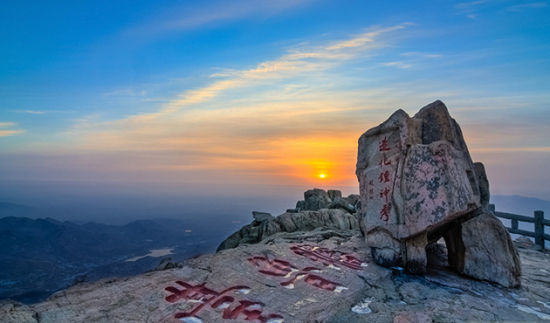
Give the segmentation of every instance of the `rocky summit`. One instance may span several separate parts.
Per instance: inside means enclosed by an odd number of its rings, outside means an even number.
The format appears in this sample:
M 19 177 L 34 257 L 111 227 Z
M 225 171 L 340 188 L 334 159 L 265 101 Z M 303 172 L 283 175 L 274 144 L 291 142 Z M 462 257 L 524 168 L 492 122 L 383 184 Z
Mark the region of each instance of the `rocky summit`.
M 2 322 L 263 322 L 395 322 L 457 322 L 486 321 L 541 322 L 550 320 L 550 254 L 547 250 L 537 251 L 529 239 L 520 238 L 515 244 L 503 225 L 488 209 L 489 183 L 482 164 L 472 162 L 459 126 L 450 116 L 444 103 L 437 101 L 421 109 L 412 119 L 401 109 L 379 126 L 369 130 L 359 138 L 357 169 L 361 195 L 344 196 L 337 190 L 312 189 L 307 191 L 296 206 L 277 216 L 257 211 L 252 212 L 253 220 L 222 242 L 216 252 L 177 263 L 164 260 L 155 271 L 132 277 L 108 279 L 93 283 L 82 282 L 53 295 L 43 302 L 31 306 L 9 301 L 0 303 L 0 317 Z
M 410 275 L 395 268 L 379 267 L 372 259 L 362 235 L 357 231 L 350 236 L 333 236 L 325 240 L 325 234 L 331 230 L 319 228 L 310 232 L 279 232 L 256 244 L 249 244 L 188 260 L 181 265 L 128 278 L 108 279 L 93 283 L 81 283 L 55 294 L 42 303 L 25 305 L 10 302 L 0 303 L 0 322 L 56 322 L 320 322 L 485 322 L 489 321 L 540 322 L 550 320 L 550 253 L 533 250 L 530 246 L 522 247 L 519 254 L 524 271 L 521 288 L 504 288 L 499 285 L 458 276 L 449 268 L 437 265 L 429 266 L 425 275 Z M 444 252 L 438 260 L 445 261 Z M 444 251 L 444 246 L 436 249 Z
M 359 223 L 376 263 L 385 266 L 402 266 L 409 272 L 419 274 L 426 272 L 429 246 L 443 237 L 447 246 L 449 265 L 458 272 L 475 278 L 492 281 L 507 287 L 519 286 L 521 270 L 518 254 L 504 226 L 487 208 L 489 200 L 489 185 L 483 165 L 472 161 L 459 125 L 450 115 L 445 105 L 440 100 L 423 107 L 412 119 L 402 110 L 395 111 L 388 120 L 364 133 L 359 139 L 356 172 L 360 186 L 361 208 Z

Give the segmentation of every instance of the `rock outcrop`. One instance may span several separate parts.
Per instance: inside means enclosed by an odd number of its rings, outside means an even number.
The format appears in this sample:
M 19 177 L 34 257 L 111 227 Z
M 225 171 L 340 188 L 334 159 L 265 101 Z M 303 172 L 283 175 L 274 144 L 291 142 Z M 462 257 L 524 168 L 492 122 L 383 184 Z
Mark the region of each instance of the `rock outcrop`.
M 285 213 L 275 217 L 268 213 L 255 211 L 252 212 L 254 220 L 251 224 L 246 225 L 236 232 L 231 235 L 219 245 L 217 251 L 236 247 L 242 244 L 252 244 L 257 243 L 270 236 L 280 232 L 296 232 L 311 231 L 317 229 L 327 229 L 333 232 L 344 231 L 336 234 L 339 235 L 346 235 L 345 231 L 358 230 L 359 228 L 356 212 L 360 206 L 359 195 L 353 194 L 343 198 L 340 190 L 324 190 L 315 188 L 304 192 L 304 200 L 298 201 L 296 209 L 288 209 Z
M 402 110 L 395 111 L 388 120 L 364 133 L 359 140 L 356 174 L 360 185 L 361 209 L 359 213 L 360 226 L 376 262 L 385 266 L 403 266 L 411 273 L 425 273 L 427 264 L 426 246 L 444 237 L 449 253 L 449 264 L 459 272 L 480 279 L 493 281 L 506 286 L 515 286 L 519 284 L 520 267 L 517 261 L 517 252 L 511 243 L 510 236 L 502 225 L 487 209 L 489 198 L 489 184 L 482 163 L 473 163 L 458 123 L 450 116 L 446 107 L 440 100 L 423 107 L 412 119 Z M 473 232 L 467 220 L 483 214 L 484 223 L 491 223 L 485 226 L 488 235 L 495 238 L 492 246 L 485 244 L 487 248 L 505 253 L 499 257 L 491 259 L 493 267 L 504 268 L 487 274 L 473 267 L 487 265 L 480 260 L 488 250 L 480 250 L 464 239 L 474 239 L 469 235 L 465 237 L 463 227 Z M 467 257 L 471 262 L 465 264 Z
M 270 236 L 280 232 L 284 232 L 311 231 L 318 228 L 330 229 L 343 231 L 358 230 L 359 228 L 357 218 L 353 215 L 341 209 L 322 209 L 315 211 L 287 212 L 274 218 L 266 218 L 261 222 L 255 220 L 250 224 L 245 226 L 238 231 L 234 233 L 221 243 L 216 251 L 233 248 L 243 244 L 252 244 L 257 243 Z

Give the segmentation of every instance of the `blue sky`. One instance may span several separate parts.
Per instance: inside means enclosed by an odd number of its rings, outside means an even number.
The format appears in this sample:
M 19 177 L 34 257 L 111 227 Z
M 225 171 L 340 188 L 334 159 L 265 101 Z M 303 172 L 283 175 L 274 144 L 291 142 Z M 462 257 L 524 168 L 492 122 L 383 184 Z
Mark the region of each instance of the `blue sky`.
M 461 125 L 475 160 L 486 163 L 494 194 L 518 194 L 550 199 L 548 164 L 550 160 L 550 54 L 550 3 L 543 1 L 351 1 L 105 1 L 3 2 L 0 14 L 0 179 L 12 183 L 19 181 L 96 181 L 108 183 L 156 183 L 155 189 L 178 186 L 188 187 L 238 186 L 242 195 L 257 191 L 256 184 L 284 187 L 339 187 L 351 193 L 358 187 L 354 175 L 356 140 L 362 132 L 386 119 L 398 107 L 412 114 L 435 99 L 442 99 Z M 320 172 L 329 174 L 323 181 L 316 177 Z

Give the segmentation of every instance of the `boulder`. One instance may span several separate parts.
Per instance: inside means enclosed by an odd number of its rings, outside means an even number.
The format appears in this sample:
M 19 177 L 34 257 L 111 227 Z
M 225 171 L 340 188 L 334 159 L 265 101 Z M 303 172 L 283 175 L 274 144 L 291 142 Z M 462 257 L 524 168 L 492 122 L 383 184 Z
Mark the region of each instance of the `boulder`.
M 177 262 L 173 262 L 171 257 L 167 257 L 162 259 L 159 264 L 154 270 L 155 271 L 159 271 L 166 270 L 174 268 L 181 268 L 182 266 L 182 264 Z
M 314 211 L 319 210 L 324 208 L 328 208 L 328 207 L 332 201 L 329 196 L 327 192 L 321 189 L 314 188 L 314 189 L 304 192 L 304 205 L 302 210 L 309 210 Z
M 360 195 L 356 194 L 351 194 L 346 197 L 345 196 L 345 200 L 356 208 L 356 210 L 360 208 Z
M 489 199 L 489 184 L 483 165 L 472 161 L 459 125 L 450 115 L 445 105 L 440 100 L 423 107 L 412 119 L 402 109 L 393 113 L 388 120 L 364 133 L 359 139 L 356 174 L 359 181 L 361 208 L 359 214 L 359 224 L 376 262 L 386 266 L 404 266 L 410 273 L 423 274 L 426 270 L 427 262 L 426 247 L 444 236 L 449 252 L 449 264 L 461 272 L 461 255 L 468 252 L 469 246 L 461 243 L 462 223 L 480 214 L 487 208 Z M 497 226 L 488 226 L 489 235 L 499 235 L 501 231 Z M 486 279 L 474 269 L 463 272 L 479 279 Z M 514 276 L 516 271 L 513 266 L 508 266 L 510 276 Z M 505 238 L 494 243 L 508 245 Z M 510 256 L 514 253 L 507 252 L 504 257 Z M 495 278 L 499 283 L 504 280 Z
M 327 193 L 330 199 L 333 201 L 337 198 L 342 198 L 342 194 L 340 190 L 328 190 Z
M 464 246 L 464 254 L 463 267 L 458 269 L 463 274 L 480 279 L 495 282 L 506 287 L 518 287 L 520 284 L 521 273 L 520 260 L 516 249 L 511 239 L 510 235 L 500 220 L 498 220 L 493 214 L 485 213 L 469 220 L 463 223 L 461 235 Z
M 254 221 L 259 223 L 273 219 L 273 217 L 270 213 L 255 211 L 252 212 L 252 213 L 254 220 Z
M 534 241 L 529 238 L 524 236 L 520 236 L 514 240 L 515 244 L 520 248 L 534 248 L 535 246 Z
M 350 213 L 354 213 L 356 212 L 355 205 L 351 204 L 345 199 L 341 197 L 336 197 L 331 203 L 329 206 L 330 209 L 341 209 L 345 210 Z

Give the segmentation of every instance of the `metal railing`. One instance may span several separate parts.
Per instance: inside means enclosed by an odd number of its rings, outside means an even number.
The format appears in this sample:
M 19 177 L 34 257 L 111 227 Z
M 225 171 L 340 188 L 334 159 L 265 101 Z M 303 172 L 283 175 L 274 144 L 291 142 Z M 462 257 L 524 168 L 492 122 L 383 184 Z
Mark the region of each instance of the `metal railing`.
M 527 216 L 495 211 L 495 205 L 490 203 L 489 209 L 494 212 L 497 217 L 511 220 L 511 227 L 506 227 L 509 232 L 512 233 L 535 238 L 535 244 L 540 245 L 544 250 L 545 244 L 545 240 L 550 241 L 550 234 L 545 234 L 545 226 L 550 226 L 550 220 L 544 219 L 544 212 L 538 210 L 534 212 L 534 217 Z M 534 224 L 534 232 L 523 230 L 518 228 L 518 222 L 525 222 Z

